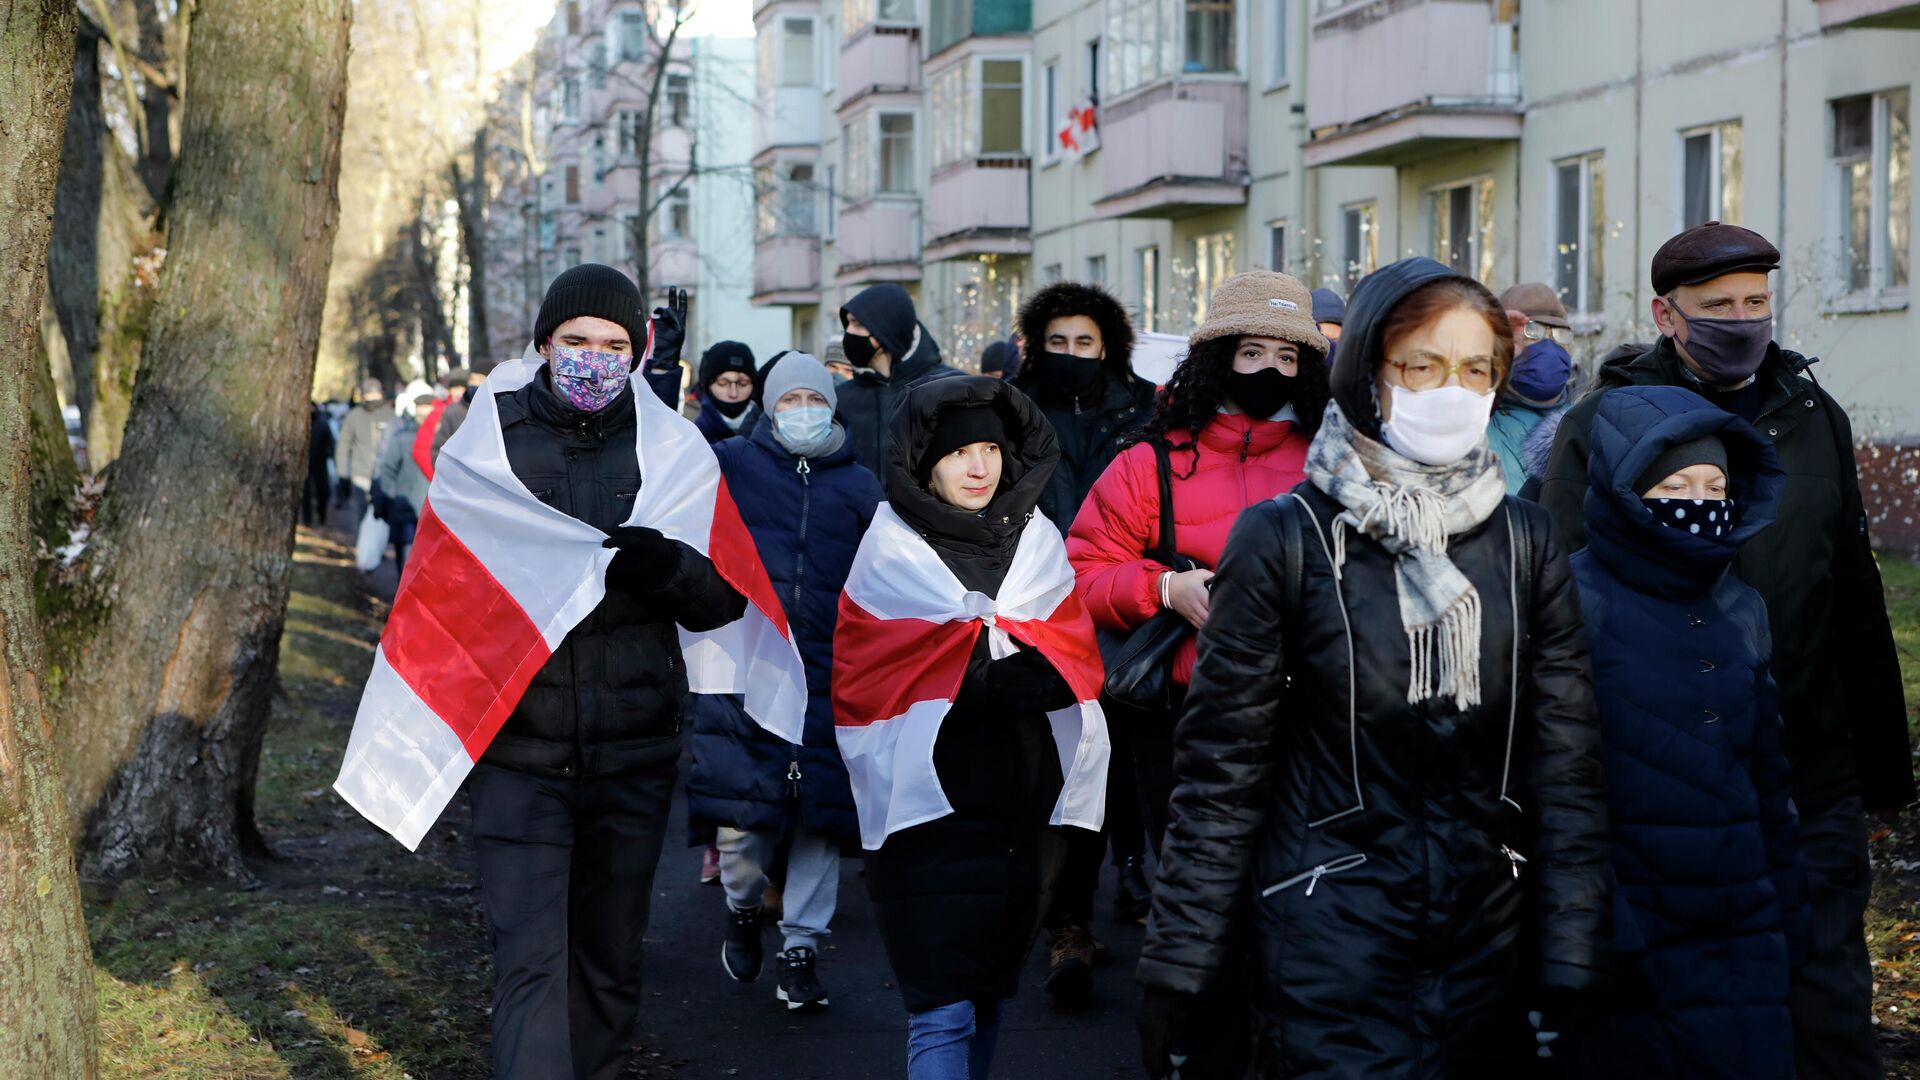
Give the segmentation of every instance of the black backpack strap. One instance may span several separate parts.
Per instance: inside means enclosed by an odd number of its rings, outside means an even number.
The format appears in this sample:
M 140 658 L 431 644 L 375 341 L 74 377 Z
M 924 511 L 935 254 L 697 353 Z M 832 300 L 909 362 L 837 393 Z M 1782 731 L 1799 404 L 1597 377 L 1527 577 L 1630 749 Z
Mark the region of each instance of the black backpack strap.
M 1172 486 L 1172 470 L 1169 445 L 1164 439 L 1154 438 L 1149 441 L 1155 452 L 1159 501 L 1159 521 L 1158 544 L 1155 550 L 1147 553 L 1175 570 L 1189 569 L 1193 565 L 1191 560 L 1183 560 L 1178 553 Z

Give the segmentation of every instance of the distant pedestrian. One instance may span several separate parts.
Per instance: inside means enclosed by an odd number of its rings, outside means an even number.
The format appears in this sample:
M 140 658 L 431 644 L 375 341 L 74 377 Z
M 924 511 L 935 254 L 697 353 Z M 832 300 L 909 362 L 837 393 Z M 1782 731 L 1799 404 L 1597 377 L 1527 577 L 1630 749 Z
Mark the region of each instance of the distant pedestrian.
M 1796 1075 L 1789 1004 L 1790 970 L 1808 958 L 1812 924 L 1771 656 L 1767 614 L 1759 593 L 1726 572 L 1743 544 L 1772 525 L 1787 478 L 1771 445 L 1747 423 L 1680 387 L 1644 386 L 1611 391 L 1598 404 L 1586 504 L 1588 546 L 1570 558 L 1591 652 L 1604 752 L 1617 897 L 1614 933 L 1617 989 L 1557 1054 L 1575 1078 L 1666 1077 L 1791 1080 Z
M 710 444 L 739 435 L 750 426 L 758 411 L 752 400 L 755 388 L 755 358 L 750 347 L 738 341 L 721 341 L 713 344 L 702 354 L 698 374 L 701 410 L 695 422 Z
M 386 400 L 384 388 L 379 380 L 369 378 L 362 382 L 359 402 L 343 420 L 335 451 L 335 472 L 341 482 L 349 485 L 348 511 L 350 528 L 357 529 L 369 506 L 370 493 L 377 474 L 381 441 L 387 429 L 396 419 L 394 410 Z
M 1500 461 L 1510 494 L 1521 494 L 1529 480 L 1544 476 L 1558 423 L 1576 397 L 1577 385 L 1568 348 L 1573 338 L 1567 313 L 1552 287 L 1539 283 L 1522 283 L 1507 290 L 1500 298 L 1513 328 L 1515 364 L 1489 424 L 1489 442 Z
M 994 341 L 985 346 L 981 354 L 980 369 L 983 375 L 1009 380 L 1017 379 L 1021 368 L 1019 348 L 1009 341 Z
M 853 379 L 855 368 L 846 357 L 843 344 L 843 335 L 838 332 L 828 335 L 821 359 L 838 387 Z
M 309 435 L 307 453 L 307 466 L 301 501 L 301 518 L 303 523 L 311 527 L 321 525 L 327 521 L 329 500 L 332 492 L 328 469 L 335 450 L 335 440 L 327 413 L 320 403 L 314 402 L 309 405 Z
M 809 695 L 804 739 L 793 744 L 754 723 L 738 696 L 695 694 L 689 700 L 693 765 L 687 782 L 688 818 L 697 828 L 717 829 L 718 871 L 728 910 L 721 961 L 729 977 L 752 982 L 762 970 L 762 898 L 778 848 L 789 846 L 783 885 L 776 997 L 791 1010 L 829 1005 L 828 992 L 817 970 L 820 947 L 836 909 L 841 848 L 859 838 L 854 802 L 835 737 L 830 688 L 838 601 L 856 550 L 882 496 L 878 481 L 854 460 L 844 429 L 833 420 L 836 393 L 825 367 L 808 354 L 786 352 L 767 373 L 768 416 L 745 436 L 716 443 L 715 454 L 805 660 Z
M 868 287 L 848 300 L 838 313 L 843 328 L 842 349 L 856 371 L 852 380 L 840 389 L 841 412 L 859 462 L 880 476 L 889 458 L 890 423 L 899 400 L 919 382 L 958 375 L 959 371 L 943 363 L 937 343 L 918 318 L 910 295 L 899 285 L 888 283 Z
M 1240 969 L 1253 984 L 1255 1074 L 1287 1078 L 1506 1077 L 1535 1053 L 1523 1014 L 1539 1011 L 1543 1037 L 1558 1034 L 1571 1005 L 1602 988 L 1610 895 L 1599 739 L 1576 591 L 1544 510 L 1509 497 L 1486 440 L 1485 423 L 1512 354 L 1506 314 L 1484 287 L 1430 259 L 1406 259 L 1367 276 L 1354 295 L 1332 380 L 1332 400 L 1307 458 L 1308 483 L 1240 513 L 1218 567 L 1176 746 L 1177 784 L 1138 975 L 1148 990 L 1140 1021 L 1148 1076 L 1168 1076 L 1173 1055 L 1206 1051 L 1207 989 Z
M 1868 812 L 1887 818 L 1914 801 L 1915 783 L 1900 668 L 1860 491 L 1851 426 L 1845 411 L 1810 376 L 1813 359 L 1780 348 L 1773 340 L 1773 301 L 1767 275 L 1780 265 L 1780 253 L 1764 236 L 1734 224 L 1707 223 L 1675 235 L 1653 256 L 1651 314 L 1663 337 L 1649 349 L 1626 353 L 1601 367 L 1594 390 L 1572 406 L 1559 427 L 1540 498 L 1571 547 L 1584 545 L 1595 415 L 1608 394 L 1627 386 L 1680 386 L 1750 423 L 1772 443 L 1788 476 L 1776 522 L 1740 548 L 1732 571 L 1765 598 L 1772 634 L 1772 670 L 1777 680 L 1815 923 L 1813 956 L 1795 975 L 1792 1004 L 1795 1048 L 1801 1078 L 1867 1078 L 1882 1075 L 1872 1014 L 1873 977 L 1862 925 L 1869 897 Z
M 1057 528 L 1032 512 L 1056 462 L 1057 448 L 1044 418 L 1021 393 L 1001 380 L 975 376 L 937 379 L 908 390 L 894 417 L 884 488 L 887 496 L 852 563 L 835 635 L 833 688 L 839 745 L 852 782 L 867 859 L 866 880 L 889 961 L 908 1013 L 909 1080 L 985 1080 L 992 1061 L 1004 1000 L 1014 995 L 1040 920 L 1049 823 L 1099 829 L 1108 743 L 1097 697 L 1101 671 L 1090 622 L 1076 596 Z
M 415 395 L 410 410 L 398 418 L 386 433 L 379 463 L 373 504 L 376 516 L 388 523 L 398 573 L 404 575 L 408 552 L 412 545 L 420 514 L 424 510 L 430 482 L 427 442 L 422 436 L 425 422 L 433 413 L 438 400 L 430 393 Z
M 432 437 L 431 454 L 436 461 L 445 444 L 459 429 L 467 417 L 472 399 L 494 366 L 491 362 L 482 360 L 469 369 L 461 369 L 458 373 L 461 377 L 457 383 L 449 379 L 449 400 Z
M 1346 303 L 1339 293 L 1329 287 L 1311 289 L 1312 311 L 1317 327 L 1329 343 L 1327 361 L 1329 365 L 1333 363 L 1342 333 L 1346 309 Z

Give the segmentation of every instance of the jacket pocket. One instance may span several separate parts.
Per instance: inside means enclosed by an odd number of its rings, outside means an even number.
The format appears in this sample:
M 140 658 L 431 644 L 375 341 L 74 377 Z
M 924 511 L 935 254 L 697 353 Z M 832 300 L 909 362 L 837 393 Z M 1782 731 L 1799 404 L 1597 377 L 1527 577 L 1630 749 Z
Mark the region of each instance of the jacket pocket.
M 1356 868 L 1366 862 L 1368 857 L 1363 853 L 1352 853 L 1320 864 L 1265 887 L 1260 894 L 1263 898 L 1306 882 L 1305 895 L 1311 895 L 1323 877 Z

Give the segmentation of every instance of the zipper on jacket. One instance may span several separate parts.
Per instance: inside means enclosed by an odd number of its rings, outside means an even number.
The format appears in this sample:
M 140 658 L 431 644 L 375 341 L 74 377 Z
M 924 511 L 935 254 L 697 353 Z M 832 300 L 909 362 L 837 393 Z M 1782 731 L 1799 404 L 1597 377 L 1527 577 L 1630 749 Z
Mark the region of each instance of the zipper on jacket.
M 1345 601 L 1341 577 L 1336 568 L 1333 581 L 1334 597 L 1342 616 L 1347 658 L 1347 693 L 1351 779 L 1356 800 L 1355 805 L 1306 823 L 1308 828 L 1317 828 L 1336 820 L 1365 810 L 1366 803 L 1359 775 L 1357 736 L 1357 690 L 1355 646 L 1351 620 Z M 1307 516 L 1329 566 L 1336 567 L 1332 551 L 1322 530 L 1318 516 L 1305 498 L 1296 492 L 1291 495 Z
M 1500 851 L 1509 859 L 1514 879 L 1519 879 L 1522 865 L 1529 861 L 1525 857 L 1506 844 L 1501 844 Z
M 793 609 L 788 612 L 789 624 L 801 607 L 807 531 L 810 514 L 810 465 L 805 457 L 797 459 L 796 471 L 802 480 L 803 494 L 795 556 L 795 571 L 793 591 Z
M 1304 881 L 1308 882 L 1304 895 L 1312 895 L 1320 880 L 1327 875 L 1358 867 L 1367 861 L 1367 855 L 1363 853 L 1354 853 L 1317 865 L 1311 869 L 1294 875 L 1263 889 L 1260 895 L 1266 897 Z
M 1244 463 L 1249 458 L 1252 431 L 1251 425 L 1243 431 L 1243 444 L 1239 458 L 1240 462 Z
M 798 759 L 799 749 L 798 745 L 790 744 L 790 751 L 792 755 L 787 776 L 789 784 L 789 795 L 792 800 L 799 801 L 801 792 L 800 783 L 802 776 Z

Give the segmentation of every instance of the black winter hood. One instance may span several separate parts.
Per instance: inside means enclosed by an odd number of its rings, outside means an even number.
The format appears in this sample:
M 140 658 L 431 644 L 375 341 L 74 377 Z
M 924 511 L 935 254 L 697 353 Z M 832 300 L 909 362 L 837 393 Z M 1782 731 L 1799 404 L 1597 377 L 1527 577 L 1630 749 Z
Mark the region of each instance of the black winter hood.
M 1041 289 L 1023 304 L 1016 321 L 1022 338 L 1021 370 L 1030 373 L 1039 372 L 1037 358 L 1046 352 L 1045 333 L 1047 325 L 1056 318 L 1079 315 L 1090 317 L 1099 328 L 1104 348 L 1104 368 L 1123 379 L 1131 375 L 1131 354 L 1136 334 L 1125 309 L 1116 298 L 1099 286 L 1074 282 L 1059 282 Z
M 1482 288 L 1477 281 L 1427 257 L 1415 257 L 1396 262 L 1363 277 L 1348 301 L 1342 335 L 1330 374 L 1331 396 L 1356 431 L 1375 440 L 1382 439 L 1381 424 L 1375 389 L 1375 374 L 1384 358 L 1384 324 L 1391 311 L 1410 294 L 1433 282 L 1458 278 Z
M 994 595 L 1003 579 L 1019 537 L 1048 483 L 1061 455 L 1053 431 L 1036 405 L 1022 392 L 1001 379 L 983 376 L 960 376 L 924 382 L 910 390 L 901 401 L 891 421 L 891 440 L 882 482 L 887 501 L 899 516 L 934 547 L 966 588 Z M 1003 458 L 1003 485 L 983 515 L 947 505 L 920 485 L 915 467 L 925 452 L 944 412 L 984 406 L 995 410 L 1009 439 Z
M 897 284 L 884 283 L 869 287 L 849 299 L 840 310 L 840 319 L 843 329 L 847 324 L 849 315 L 858 319 L 891 358 L 896 369 L 902 366 L 915 350 L 915 335 L 919 326 L 913 301 L 905 289 Z

